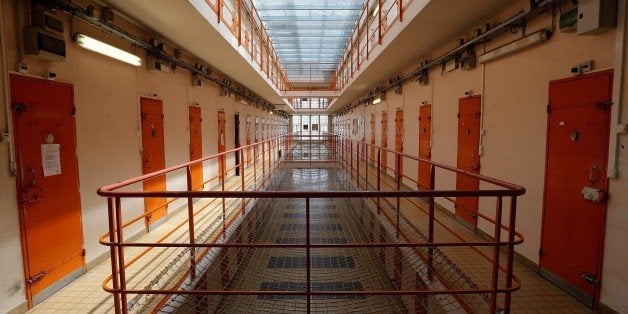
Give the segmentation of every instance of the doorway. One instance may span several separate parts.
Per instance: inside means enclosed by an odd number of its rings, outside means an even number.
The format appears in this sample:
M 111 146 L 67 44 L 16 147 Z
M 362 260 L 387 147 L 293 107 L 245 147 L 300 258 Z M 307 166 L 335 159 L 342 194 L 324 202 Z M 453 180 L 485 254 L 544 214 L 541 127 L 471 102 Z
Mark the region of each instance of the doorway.
M 459 99 L 458 128 L 458 139 L 457 168 L 472 173 L 479 174 L 480 166 L 479 146 L 480 130 L 481 106 L 481 96 L 477 95 Z M 478 201 L 478 197 L 456 197 L 455 211 L 457 216 L 468 222 L 473 226 L 477 226 Z M 459 173 L 458 173 L 456 177 L 456 190 L 479 190 L 479 180 Z
M 161 100 L 143 97 L 140 99 L 141 111 L 142 149 L 142 174 L 147 174 L 164 169 L 165 165 L 164 136 L 163 127 L 164 116 L 163 113 L 163 104 Z M 145 212 L 150 214 L 144 219 L 147 227 L 164 217 L 167 213 L 167 198 L 152 197 L 150 198 L 145 198 Z M 160 175 L 143 181 L 143 187 L 144 191 L 166 191 L 166 179 L 165 175 Z
M 17 170 L 16 183 L 25 277 L 26 281 L 25 288 L 30 307 L 42 301 L 84 272 L 83 232 L 82 228 L 81 201 L 79 191 L 79 176 L 76 149 L 75 113 L 72 85 L 10 74 L 12 112 L 14 124 Z
M 218 111 L 218 153 L 224 153 L 226 150 L 226 135 L 225 130 L 226 124 L 225 111 Z M 224 179 L 226 175 L 226 155 L 221 155 L 218 159 L 219 172 L 219 176 Z
M 431 105 L 427 105 L 419 107 L 419 158 L 427 160 L 431 160 L 431 135 L 432 131 L 431 120 Z M 419 161 L 418 178 L 418 189 L 430 189 L 431 167 L 429 164 Z
M 387 135 L 388 131 L 387 122 L 388 122 L 387 117 L 387 113 L 386 111 L 382 111 L 381 128 L 381 139 L 380 146 L 385 149 L 387 149 Z M 383 170 L 385 174 L 387 171 L 387 157 L 388 153 L 387 151 L 382 149 L 381 151 L 380 162 L 380 166 L 382 170 Z
M 402 153 L 403 151 L 403 109 L 397 109 L 395 119 L 395 151 Z M 402 177 L 403 158 L 395 154 L 395 171 L 397 179 Z
M 202 130 L 201 126 L 202 120 L 200 107 L 190 106 L 189 109 L 189 118 L 190 140 L 190 161 L 196 160 L 202 158 L 203 154 L 202 149 Z M 203 178 L 203 163 L 198 163 L 190 166 L 191 181 L 193 190 L 203 190 L 204 181 Z
M 541 274 L 590 306 L 596 306 L 599 295 L 608 186 L 607 165 L 613 74 L 611 70 L 593 74 L 574 77 L 550 82 L 549 93 L 546 170 L 542 232 L 539 269 Z

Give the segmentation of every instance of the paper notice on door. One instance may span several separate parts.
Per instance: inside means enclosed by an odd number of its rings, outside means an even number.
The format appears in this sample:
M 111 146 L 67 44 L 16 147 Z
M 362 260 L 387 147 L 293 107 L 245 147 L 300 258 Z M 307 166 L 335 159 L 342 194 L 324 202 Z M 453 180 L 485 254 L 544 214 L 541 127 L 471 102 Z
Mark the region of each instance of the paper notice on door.
M 60 153 L 60 144 L 42 144 L 41 147 L 43 173 L 44 178 L 45 177 L 61 174 Z

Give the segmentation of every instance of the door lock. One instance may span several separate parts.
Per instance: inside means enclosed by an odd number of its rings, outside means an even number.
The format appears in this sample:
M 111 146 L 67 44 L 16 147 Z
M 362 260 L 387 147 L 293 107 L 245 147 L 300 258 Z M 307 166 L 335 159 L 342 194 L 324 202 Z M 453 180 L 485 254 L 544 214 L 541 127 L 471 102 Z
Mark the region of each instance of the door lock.
M 596 202 L 598 203 L 604 201 L 605 197 L 605 191 L 603 190 L 592 187 L 583 186 L 582 191 L 582 195 L 585 200 Z

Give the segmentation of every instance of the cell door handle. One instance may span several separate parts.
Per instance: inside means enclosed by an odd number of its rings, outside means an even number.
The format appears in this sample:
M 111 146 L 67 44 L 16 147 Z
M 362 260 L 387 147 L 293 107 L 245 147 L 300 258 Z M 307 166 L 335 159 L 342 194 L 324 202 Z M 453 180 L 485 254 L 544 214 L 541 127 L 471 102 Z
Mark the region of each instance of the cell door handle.
M 599 176 L 599 166 L 595 165 L 591 167 L 591 168 L 589 171 L 589 180 L 591 184 L 596 185 L 597 180 Z

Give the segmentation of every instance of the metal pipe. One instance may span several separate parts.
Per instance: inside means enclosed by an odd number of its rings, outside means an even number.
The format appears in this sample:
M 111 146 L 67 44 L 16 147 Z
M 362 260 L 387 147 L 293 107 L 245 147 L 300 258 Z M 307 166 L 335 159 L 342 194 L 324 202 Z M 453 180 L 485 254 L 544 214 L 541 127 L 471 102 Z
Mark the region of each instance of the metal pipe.
M 8 161 L 9 159 L 8 170 L 9 176 L 15 177 L 17 172 L 16 166 L 13 136 L 13 125 L 10 90 L 10 79 L 8 71 L 6 48 L 7 46 L 5 34 L 3 5 L 0 5 L 0 44 L 3 46 L 0 48 L 2 72 L 5 114 L 6 129 L 5 134 L 0 134 L 0 142 L 6 139 L 8 146 Z M 21 47 L 23 45 L 17 45 Z M 21 34 L 21 29 L 19 31 Z
M 87 10 L 66 0 L 48 0 L 49 2 L 65 12 L 82 20 L 87 23 L 136 47 L 144 49 L 149 53 L 155 55 L 160 59 L 169 62 L 194 74 L 200 76 L 217 84 L 217 85 L 254 102 L 258 102 L 267 109 L 275 109 L 268 101 L 260 102 L 261 97 L 256 95 L 252 97 L 248 93 L 241 92 L 227 84 L 224 83 L 219 79 L 196 68 L 192 65 L 165 52 L 136 36 L 129 33 L 113 24 L 91 16 L 87 12 Z

